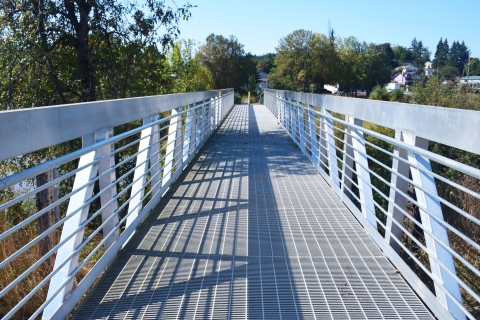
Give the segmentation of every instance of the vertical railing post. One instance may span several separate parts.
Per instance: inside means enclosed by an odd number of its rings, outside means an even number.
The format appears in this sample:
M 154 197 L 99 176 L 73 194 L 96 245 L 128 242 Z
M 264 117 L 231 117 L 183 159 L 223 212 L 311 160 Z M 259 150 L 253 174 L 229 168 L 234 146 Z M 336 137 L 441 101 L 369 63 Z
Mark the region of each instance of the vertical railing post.
M 196 111 L 197 118 L 196 119 L 196 127 L 195 142 L 195 146 L 197 149 L 200 145 L 202 141 L 202 136 L 203 120 L 204 116 L 203 112 L 204 106 L 202 101 L 201 106 L 198 107 Z
M 287 127 L 286 125 L 287 130 L 291 135 L 292 133 L 292 120 L 293 116 L 292 112 L 291 101 L 290 99 L 285 99 L 287 114 Z
M 371 184 L 370 174 L 368 168 L 369 168 L 363 132 L 355 128 L 347 126 L 346 131 L 347 132 L 346 136 L 349 136 L 347 140 L 353 148 L 345 144 L 345 146 L 349 148 L 348 152 L 351 156 L 353 150 L 353 154 L 356 164 L 356 165 L 344 170 L 344 176 L 342 177 L 344 184 L 346 180 L 351 181 L 347 178 L 352 179 L 352 170 L 355 169 L 360 198 L 361 210 L 363 215 L 372 225 L 377 230 L 377 225 L 373 195 Z M 347 122 L 360 127 L 363 125 L 363 121 L 347 114 L 346 119 Z M 349 158 L 344 155 L 344 159 Z
M 280 101 L 276 104 L 279 114 L 279 121 L 284 127 L 285 125 L 285 116 L 284 103 Z
M 194 149 L 191 147 L 195 145 L 196 136 L 195 111 L 195 105 L 191 103 L 188 107 L 187 115 L 186 120 L 186 126 L 184 143 L 183 156 L 183 162 L 187 162 L 188 158 Z
M 150 164 L 150 173 L 151 177 L 150 181 L 152 189 L 152 198 L 160 191 L 161 187 L 161 174 L 160 170 L 161 166 L 160 159 L 160 125 L 156 124 L 152 126 L 152 136 L 149 150 Z M 154 122 L 158 121 L 160 117 L 157 113 L 151 117 L 151 121 Z
M 308 119 L 310 130 L 310 136 L 311 154 L 313 163 L 316 169 L 318 170 L 319 160 L 319 151 L 317 135 L 316 118 L 314 110 L 314 106 L 309 106 L 308 111 Z
M 328 161 L 328 166 L 330 178 L 332 182 L 335 186 L 340 187 L 340 183 L 338 175 L 339 171 L 338 172 L 338 167 L 336 153 L 334 134 L 334 130 L 333 121 L 331 118 L 324 117 L 324 121 L 322 121 L 323 126 L 322 127 L 322 133 L 324 137 L 325 145 L 324 152 L 326 152 Z M 331 112 L 322 107 L 322 114 L 326 115 L 331 116 Z
M 387 217 L 385 235 L 385 241 L 400 255 L 400 246 L 398 242 L 402 240 L 402 229 L 392 221 L 395 220 L 400 226 L 404 226 L 404 215 L 399 208 L 404 209 L 406 206 L 406 198 L 401 193 L 397 192 L 394 188 L 390 188 L 389 197 L 388 213 Z M 409 176 L 410 165 L 393 157 L 392 163 L 391 185 L 406 194 L 408 188 L 408 184 L 407 180 Z M 407 161 L 407 154 L 406 150 L 397 146 L 394 146 L 393 154 Z M 395 140 L 404 141 L 401 130 L 397 129 L 395 132 Z M 397 239 L 396 241 L 393 237 Z
M 296 143 L 297 136 L 296 138 L 297 130 L 298 116 L 297 111 L 296 100 L 294 103 L 291 99 L 290 102 L 290 104 L 292 112 L 291 111 L 292 117 L 292 123 L 291 132 L 292 138 Z
M 175 136 L 176 136 L 175 142 L 174 155 L 173 168 L 171 169 L 176 171 L 180 169 L 183 163 L 183 142 L 186 137 L 186 135 L 184 139 L 183 128 L 183 122 L 184 114 L 177 116 L 177 128 Z M 179 108 L 179 111 L 182 111 L 182 108 Z
M 60 242 L 64 241 L 69 238 L 58 250 L 56 256 L 54 266 L 54 270 L 60 269 L 51 279 L 47 295 L 47 300 L 54 297 L 48 305 L 44 308 L 42 319 L 49 319 L 53 316 L 57 309 L 62 305 L 65 298 L 71 291 L 73 287 L 73 279 L 68 282 L 56 295 L 55 292 L 58 291 L 78 264 L 79 252 L 70 257 L 75 251 L 78 246 L 82 243 L 84 234 L 84 228 L 77 232 L 75 236 L 71 237 L 82 223 L 87 219 L 90 205 L 84 205 L 92 197 L 94 185 L 93 179 L 97 176 L 98 170 L 98 163 L 93 164 L 91 163 L 100 158 L 102 153 L 102 147 L 80 157 L 79 168 L 87 166 L 76 174 L 72 191 L 80 190 L 71 197 L 69 201 L 66 216 L 71 216 L 64 224 L 61 235 Z M 85 148 L 105 139 L 106 132 L 108 131 L 105 130 L 82 137 L 83 148 Z
M 181 118 L 176 115 L 181 111 L 181 108 L 176 109 L 171 109 L 171 116 L 175 116 L 170 119 L 170 122 L 168 132 L 167 145 L 166 149 L 164 165 L 163 174 L 162 186 L 168 185 L 171 176 L 174 163 L 175 143 L 177 140 L 177 133 L 178 123 L 180 120 L 180 127 L 181 125 Z
M 298 103 L 298 109 L 299 117 L 298 115 L 299 123 L 299 136 L 300 148 L 303 153 L 305 153 L 306 149 L 306 138 L 305 140 L 306 132 L 304 114 L 304 108 L 302 104 Z
M 437 190 L 434 178 L 427 172 L 432 172 L 431 165 L 429 159 L 407 150 L 408 161 L 419 167 L 410 167 L 413 182 L 420 187 L 415 186 L 415 190 L 417 201 L 422 207 L 419 208 L 423 228 L 431 233 L 443 243 L 449 246 L 449 240 L 447 231 L 445 226 L 439 223 L 437 220 L 444 221 L 443 215 L 440 202 L 431 195 L 438 196 Z M 425 241 L 426 245 L 429 250 L 429 259 L 431 271 L 434 277 L 449 291 L 451 295 L 457 299 L 460 304 L 463 304 L 459 286 L 456 280 L 431 257 L 433 256 L 442 262 L 445 268 L 455 275 L 456 271 L 452 255 L 441 245 L 428 234 L 425 232 Z M 443 288 L 435 283 L 435 291 L 437 298 L 449 311 L 452 315 L 458 319 L 463 319 L 465 316 L 461 309 L 446 294 Z M 406 143 L 428 150 L 428 140 L 418 137 L 411 133 L 401 132 Z M 422 208 L 423 206 L 429 213 Z M 424 192 L 425 189 L 428 193 Z
M 131 188 L 131 198 L 129 202 L 128 211 L 129 215 L 126 222 L 126 228 L 132 224 L 138 216 L 142 208 L 142 204 L 147 176 L 146 174 L 148 170 L 149 162 L 149 157 L 152 144 L 154 129 L 154 125 L 142 130 L 139 146 L 139 153 L 136 159 L 136 168 L 134 172 L 133 184 Z M 147 125 L 157 120 L 157 114 L 143 119 L 143 124 Z
M 210 120 L 209 123 L 208 133 L 206 137 L 206 138 L 210 136 L 215 127 L 215 106 L 216 98 L 214 97 L 215 98 L 211 98 L 208 106 L 209 120 Z
M 202 134 L 203 134 L 202 138 L 202 142 L 205 142 L 209 134 L 211 119 L 211 113 L 210 115 L 211 109 L 211 105 L 210 101 L 211 100 L 207 101 L 204 107 L 204 121 Z
M 100 174 L 99 182 L 100 190 L 103 191 L 100 197 L 102 207 L 115 198 L 117 194 L 117 190 L 115 182 L 116 180 L 116 171 L 111 169 L 115 166 L 115 155 L 111 154 L 103 159 L 99 163 L 99 176 Z M 104 239 L 113 230 L 118 223 L 118 215 L 116 212 L 118 208 L 118 202 L 115 200 L 102 210 L 102 220 L 105 224 L 103 228 L 103 233 Z M 109 249 L 119 236 L 119 230 L 118 229 L 104 242 L 105 250 Z M 114 151 L 114 144 L 109 144 L 102 147 L 102 157 Z M 106 139 L 113 137 L 113 128 L 109 128 L 105 133 L 101 133 L 102 138 L 104 135 Z M 114 217 L 105 223 L 113 215 Z

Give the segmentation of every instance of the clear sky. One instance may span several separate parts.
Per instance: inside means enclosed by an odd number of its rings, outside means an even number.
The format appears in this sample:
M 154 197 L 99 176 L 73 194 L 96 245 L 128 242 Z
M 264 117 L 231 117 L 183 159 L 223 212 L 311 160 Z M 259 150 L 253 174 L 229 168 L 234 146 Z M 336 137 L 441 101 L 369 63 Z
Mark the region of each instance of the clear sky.
M 290 1 L 280 0 L 238 0 L 234 1 L 206 0 L 189 0 L 191 4 L 197 5 L 197 9 L 193 7 L 191 20 L 180 24 L 181 38 L 192 39 L 202 43 L 211 32 L 225 36 L 235 35 L 244 46 L 245 51 L 257 55 L 274 52 L 280 38 L 284 37 L 296 29 L 303 29 L 327 34 L 329 23 L 339 37 L 355 36 L 361 41 L 380 43 L 389 42 L 393 45 L 398 44 L 409 47 L 412 39 L 415 37 L 428 47 L 433 55 L 440 37 L 447 38 L 450 46 L 454 40 L 463 40 L 472 52 L 472 57 L 480 57 L 480 0 L 404 0 L 400 1 L 386 0 L 297 0 Z M 179 6 L 183 0 L 176 0 Z

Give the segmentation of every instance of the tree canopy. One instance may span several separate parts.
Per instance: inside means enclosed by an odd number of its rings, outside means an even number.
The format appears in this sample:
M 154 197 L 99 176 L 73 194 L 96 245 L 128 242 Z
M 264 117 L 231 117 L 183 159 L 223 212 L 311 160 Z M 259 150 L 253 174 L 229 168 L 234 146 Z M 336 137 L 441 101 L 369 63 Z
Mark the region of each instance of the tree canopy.
M 255 58 L 249 53 L 245 53 L 243 46 L 236 37 L 232 36 L 228 38 L 211 33 L 206 39 L 206 43 L 200 46 L 197 56 L 199 60 L 211 73 L 215 89 L 224 88 L 233 88 L 237 91 L 252 89 L 256 85 L 257 75 Z
M 0 52 L 2 67 L 1 84 L 6 93 L 2 95 L 2 103 L 6 103 L 13 107 L 22 107 L 73 102 L 80 102 L 145 94 L 147 90 L 143 89 L 137 92 L 132 79 L 139 80 L 137 72 L 139 67 L 144 67 L 140 81 L 148 88 L 152 86 L 151 82 L 164 82 L 157 68 L 150 68 L 163 57 L 162 49 L 173 43 L 180 33 L 178 25 L 181 20 L 190 18 L 192 5 L 188 3 L 178 7 L 168 0 L 148 0 L 142 3 L 107 0 L 94 1 L 86 0 L 42 0 L 36 1 L 0 0 Z M 31 88 L 29 97 L 24 97 L 24 101 L 18 101 L 18 92 L 27 88 Z
M 395 65 L 394 58 L 394 53 L 389 43 L 381 44 L 368 44 L 353 37 L 344 38 L 328 36 L 322 34 L 304 30 L 297 30 L 280 40 L 277 49 L 277 54 L 270 78 L 275 88 L 307 92 L 322 92 L 324 85 L 329 83 L 338 84 L 344 90 L 355 93 L 357 89 L 365 89 L 369 92 L 375 85 L 389 83 L 391 67 Z

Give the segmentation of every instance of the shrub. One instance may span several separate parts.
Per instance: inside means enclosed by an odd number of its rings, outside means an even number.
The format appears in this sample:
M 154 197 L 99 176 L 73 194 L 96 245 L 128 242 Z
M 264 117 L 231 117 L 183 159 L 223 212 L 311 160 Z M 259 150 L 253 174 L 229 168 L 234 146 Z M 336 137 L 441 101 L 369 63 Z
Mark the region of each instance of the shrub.
M 376 100 L 390 101 L 390 95 L 387 90 L 383 87 L 377 86 L 371 93 L 369 96 L 369 99 Z
M 403 102 L 404 100 L 405 95 L 403 91 L 404 90 L 398 89 L 394 89 L 390 94 L 390 101 L 394 101 Z

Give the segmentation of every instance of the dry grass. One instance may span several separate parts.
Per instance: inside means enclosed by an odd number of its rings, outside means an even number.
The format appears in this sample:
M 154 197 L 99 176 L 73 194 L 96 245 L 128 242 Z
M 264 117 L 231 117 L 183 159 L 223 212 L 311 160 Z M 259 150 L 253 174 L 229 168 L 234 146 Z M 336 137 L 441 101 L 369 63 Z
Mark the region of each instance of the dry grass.
M 52 265 L 51 261 L 47 261 L 38 268 L 17 285 L 0 300 L 0 316 L 3 316 L 13 308 L 39 283 L 44 279 L 45 275 L 52 271 Z M 0 288 L 4 288 L 12 282 L 40 258 L 37 246 L 34 246 L 11 263 L 4 267 L 0 273 Z M 2 261 L 13 254 L 30 241 L 36 237 L 36 226 L 32 224 L 16 232 L 12 236 L 0 241 L 0 260 Z M 35 311 L 45 300 L 48 288 L 44 287 L 17 312 L 13 319 L 23 319 L 32 315 Z M 12 223 L 6 218 L 6 214 L 0 214 L 0 232 L 2 233 L 12 227 Z M 13 210 L 10 210 L 9 214 L 19 214 Z
M 2 298 L 0 301 L 0 317 L 2 317 L 12 309 L 25 297 L 52 271 L 54 261 L 53 256 L 36 269 Z M 15 280 L 26 270 L 41 258 L 37 244 L 6 266 L 0 273 L 0 289 L 4 288 Z M 0 242 L 0 261 L 4 260 L 8 257 L 12 255 L 32 240 L 37 236 L 36 224 L 32 223 Z M 30 317 L 44 302 L 46 298 L 48 290 L 48 282 L 14 315 L 13 319 L 24 319 Z M 25 215 L 25 207 L 17 206 L 6 212 L 0 213 L 0 233 L 4 232 L 23 219 Z M 75 284 L 81 281 L 96 262 L 104 253 L 103 246 L 84 267 L 80 270 L 75 279 Z M 98 244 L 103 239 L 100 232 L 96 237 L 81 250 L 80 261 L 82 261 Z M 85 237 L 90 234 L 90 230 L 86 230 Z

